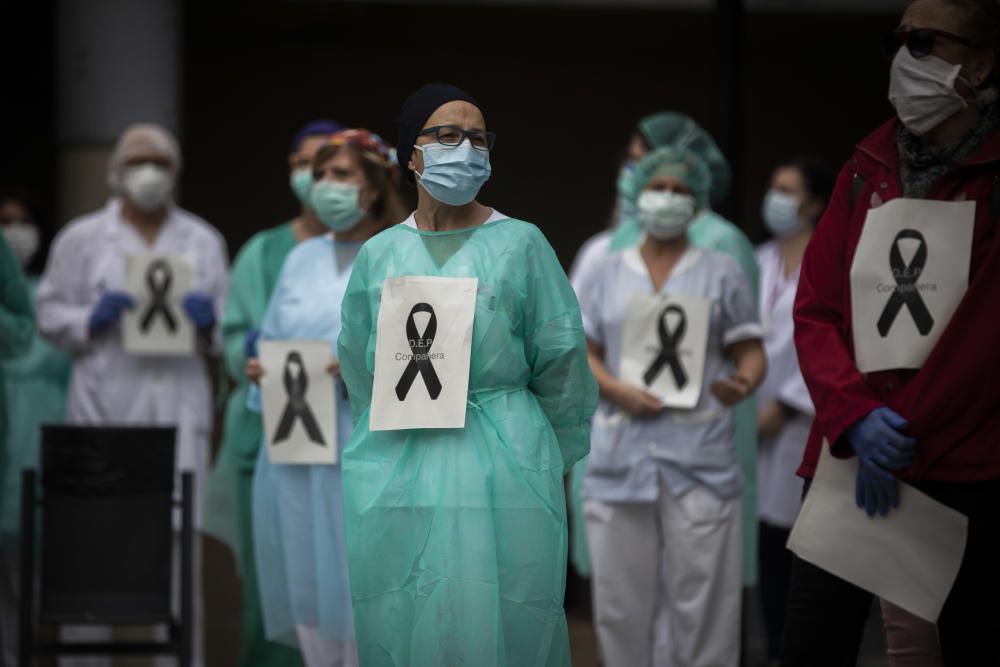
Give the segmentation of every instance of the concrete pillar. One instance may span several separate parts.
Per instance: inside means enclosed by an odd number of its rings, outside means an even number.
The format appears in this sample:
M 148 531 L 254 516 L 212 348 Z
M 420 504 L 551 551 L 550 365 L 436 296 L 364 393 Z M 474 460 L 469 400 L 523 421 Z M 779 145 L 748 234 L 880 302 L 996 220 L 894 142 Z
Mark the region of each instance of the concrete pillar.
M 181 115 L 181 0 L 58 0 L 56 12 L 57 78 L 57 212 L 60 222 L 100 207 L 109 195 L 106 183 L 107 161 L 116 139 L 127 126 L 135 122 L 157 122 L 179 134 Z

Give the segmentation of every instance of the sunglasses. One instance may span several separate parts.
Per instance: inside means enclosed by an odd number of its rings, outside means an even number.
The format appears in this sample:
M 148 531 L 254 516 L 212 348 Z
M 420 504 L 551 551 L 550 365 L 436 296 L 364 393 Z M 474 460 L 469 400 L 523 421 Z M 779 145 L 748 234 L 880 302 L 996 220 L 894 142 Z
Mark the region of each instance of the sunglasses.
M 919 28 L 910 30 L 900 29 L 887 34 L 883 42 L 883 51 L 885 56 L 890 59 L 894 58 L 899 49 L 905 45 L 912 56 L 918 59 L 931 55 L 934 47 L 940 40 L 950 41 L 967 46 L 972 46 L 972 42 L 965 38 L 942 30 L 927 28 Z

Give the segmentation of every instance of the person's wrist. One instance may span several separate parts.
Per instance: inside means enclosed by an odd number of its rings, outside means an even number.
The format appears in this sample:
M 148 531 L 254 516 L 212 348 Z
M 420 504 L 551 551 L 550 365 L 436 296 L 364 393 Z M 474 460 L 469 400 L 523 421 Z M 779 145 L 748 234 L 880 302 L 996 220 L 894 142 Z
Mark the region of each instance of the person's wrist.
M 618 405 L 622 405 L 623 389 L 623 384 L 616 379 L 608 381 L 605 392 L 610 401 Z

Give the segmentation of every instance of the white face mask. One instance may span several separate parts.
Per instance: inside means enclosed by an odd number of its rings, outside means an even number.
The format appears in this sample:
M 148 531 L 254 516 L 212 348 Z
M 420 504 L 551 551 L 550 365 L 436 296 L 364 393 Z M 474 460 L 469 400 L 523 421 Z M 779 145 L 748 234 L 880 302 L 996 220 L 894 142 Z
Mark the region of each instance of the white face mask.
M 684 234 L 694 219 L 696 211 L 696 203 L 693 196 L 685 194 L 662 191 L 645 191 L 640 194 L 638 202 L 639 218 L 643 226 L 651 236 L 660 240 L 670 240 L 678 238 Z
M 40 243 L 40 234 L 37 226 L 32 223 L 21 220 L 16 220 L 1 227 L 0 232 L 22 267 L 26 267 L 31 262 L 38 250 Z
M 762 215 L 767 229 L 776 237 L 781 238 L 786 237 L 802 229 L 803 222 L 799 214 L 800 204 L 799 198 L 790 194 L 772 189 L 767 194 L 763 202 Z
M 956 113 L 967 107 L 969 103 L 955 90 L 955 82 L 960 81 L 973 88 L 960 74 L 961 65 L 953 65 L 941 59 L 931 55 L 918 59 L 913 57 L 907 47 L 899 49 L 892 64 L 890 75 L 889 98 L 904 126 L 915 135 L 922 136 Z
M 126 168 L 122 183 L 123 190 L 130 201 L 145 211 L 153 211 L 165 204 L 169 198 L 174 186 L 174 179 L 169 170 L 159 165 L 146 163 Z

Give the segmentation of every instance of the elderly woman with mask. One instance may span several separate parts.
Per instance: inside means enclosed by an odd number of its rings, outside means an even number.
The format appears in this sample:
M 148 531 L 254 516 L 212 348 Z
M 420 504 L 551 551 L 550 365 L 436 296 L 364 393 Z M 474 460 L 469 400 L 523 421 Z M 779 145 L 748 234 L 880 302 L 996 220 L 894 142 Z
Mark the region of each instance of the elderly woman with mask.
M 827 442 L 834 457 L 858 457 L 855 488 L 843 489 L 871 519 L 861 514 L 851 520 L 876 521 L 875 513 L 891 517 L 900 500 L 897 477 L 968 517 L 968 539 L 960 570 L 937 622 L 944 665 L 1000 665 L 1000 574 L 996 565 L 1000 558 L 1000 450 L 995 443 L 1000 424 L 1000 404 L 992 387 L 1000 367 L 1000 315 L 995 305 L 1000 266 L 997 226 L 1000 215 L 1000 106 L 999 102 L 1000 6 L 995 0 L 917 0 L 908 4 L 898 28 L 886 38 L 887 56 L 891 58 L 889 96 L 897 116 L 861 141 L 840 175 L 829 207 L 818 225 L 803 260 L 794 312 L 796 345 L 802 373 L 815 404 L 816 415 L 800 474 L 811 479 Z M 805 561 L 795 559 L 782 656 L 786 665 L 839 665 L 854 663 L 871 601 L 870 594 Z
M 408 97 L 398 117 L 400 160 L 407 178 L 418 185 L 418 209 L 405 221 L 370 240 L 359 253 L 343 304 L 340 361 L 355 418 L 355 430 L 344 452 L 344 506 L 352 593 L 361 665 L 570 665 L 569 642 L 563 606 L 567 553 L 563 473 L 588 450 L 587 420 L 596 404 L 596 388 L 588 366 L 577 300 L 551 248 L 538 228 L 480 204 L 475 198 L 491 173 L 490 152 L 495 136 L 487 130 L 481 105 L 454 86 L 433 83 Z
M 177 469 L 194 471 L 199 488 L 209 465 L 213 402 L 204 355 L 158 357 L 129 354 L 124 348 L 121 330 L 116 326 L 125 310 L 134 307 L 133 297 L 124 290 L 126 257 L 155 254 L 184 257 L 193 267 L 193 290 L 182 296 L 183 315 L 193 324 L 202 353 L 215 352 L 216 319 L 226 293 L 228 258 L 223 237 L 205 221 L 175 205 L 172 198 L 181 164 L 180 148 L 171 133 L 156 125 L 135 125 L 125 130 L 111 156 L 108 175 L 113 196 L 104 208 L 70 222 L 55 239 L 37 294 L 37 317 L 40 334 L 74 358 L 66 416 L 68 423 L 87 425 L 151 424 L 177 427 Z M 201 664 L 202 611 L 199 573 L 195 573 L 195 664 Z M 196 548 L 195 562 L 201 562 Z
M 606 257 L 583 288 L 581 302 L 591 362 L 603 399 L 595 419 L 592 449 L 583 489 L 588 536 L 592 557 L 596 622 L 604 663 L 610 667 L 653 664 L 653 656 L 667 650 L 677 665 L 736 665 L 739 661 L 742 576 L 740 498 L 743 484 L 734 443 L 732 408 L 761 384 L 766 368 L 754 297 L 745 276 L 735 262 L 723 254 L 692 247 L 686 232 L 707 202 L 711 179 L 707 164 L 692 151 L 664 147 L 649 154 L 635 166 L 636 207 L 646 233 L 640 243 Z

